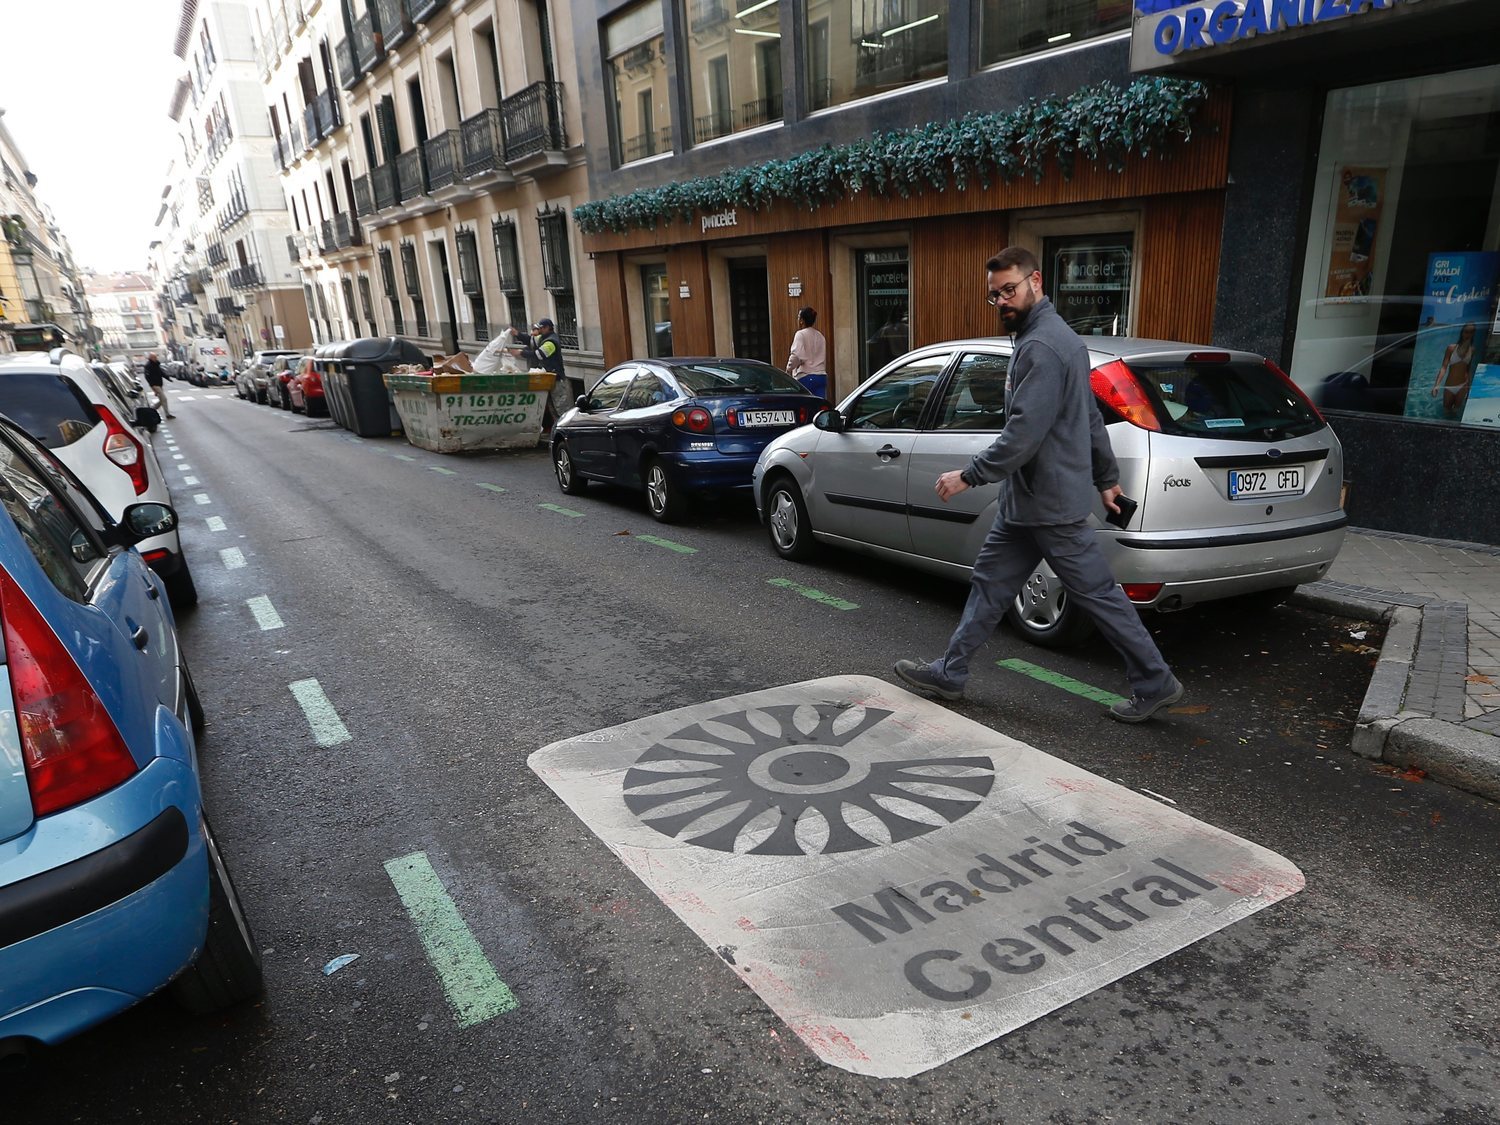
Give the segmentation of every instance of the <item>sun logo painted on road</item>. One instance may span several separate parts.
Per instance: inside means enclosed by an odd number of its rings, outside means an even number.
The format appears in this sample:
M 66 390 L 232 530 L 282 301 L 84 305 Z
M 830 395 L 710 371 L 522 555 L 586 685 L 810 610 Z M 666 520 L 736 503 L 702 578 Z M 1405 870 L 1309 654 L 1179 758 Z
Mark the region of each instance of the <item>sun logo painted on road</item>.
M 664 835 L 711 850 L 759 855 L 810 855 L 865 850 L 921 836 L 960 819 L 978 807 L 994 783 L 994 762 L 985 756 L 886 760 L 859 749 L 895 712 L 858 705 L 828 703 L 772 706 L 730 713 L 683 727 L 646 750 L 624 776 L 624 802 L 644 823 Z

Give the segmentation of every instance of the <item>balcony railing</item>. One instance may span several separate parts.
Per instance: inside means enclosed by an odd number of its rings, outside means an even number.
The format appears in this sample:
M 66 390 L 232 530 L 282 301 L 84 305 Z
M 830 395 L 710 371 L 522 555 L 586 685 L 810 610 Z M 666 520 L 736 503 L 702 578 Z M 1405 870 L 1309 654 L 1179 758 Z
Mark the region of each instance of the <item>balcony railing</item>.
M 310 104 L 304 107 L 302 117 L 305 149 L 310 150 L 317 142 L 319 135 L 315 104 Z
M 427 19 L 442 6 L 442 0 L 404 0 L 405 9 L 409 19 L 414 22 Z
M 375 206 L 375 210 L 384 210 L 394 206 L 397 201 L 396 167 L 391 161 L 375 167 L 370 174 Z
M 368 216 L 374 212 L 374 204 L 369 174 L 352 179 L 354 210 L 358 216 Z
M 218 242 L 212 242 L 207 245 L 206 250 L 206 256 L 210 266 L 216 266 L 225 264 L 228 259 L 222 243 Z
M 350 39 L 340 39 L 335 47 L 335 58 L 341 86 L 345 90 L 350 90 L 356 85 L 363 71 L 356 61 L 354 48 Z
M 334 227 L 335 245 L 339 248 L 345 248 L 363 243 L 362 231 L 358 224 L 348 212 L 341 212 L 334 217 Z
M 341 118 L 339 102 L 333 90 L 329 89 L 318 94 L 315 105 L 319 129 L 318 135 L 320 139 L 329 136 L 341 123 Z
M 503 101 L 501 106 L 504 137 L 504 152 L 506 161 L 511 162 L 534 153 L 546 151 L 560 151 L 566 147 L 562 111 L 562 87 L 560 83 L 539 81 Z
M 249 264 L 232 269 L 229 273 L 229 284 L 232 289 L 248 289 L 262 287 L 264 283 L 259 266 L 255 264 Z
M 319 248 L 320 252 L 325 254 L 331 252 L 336 248 L 334 226 L 333 220 L 326 219 L 321 221 L 320 228 Z
M 361 71 L 368 71 L 383 52 L 383 45 L 377 41 L 371 12 L 367 11 L 356 20 L 353 27 L 354 49 L 357 62 Z
M 291 159 L 296 159 L 304 150 L 301 125 L 294 119 L 288 122 L 287 132 L 288 150 L 290 154 L 289 164 Z
M 424 145 L 428 177 L 429 190 L 434 190 L 451 185 L 458 179 L 461 171 L 460 130 L 450 129 L 428 140 Z
M 402 0 L 374 0 L 374 8 L 377 18 L 377 28 L 382 36 L 384 49 L 388 51 L 396 47 L 404 40 L 411 29 L 408 23 Z
M 286 243 L 289 257 L 292 262 L 296 262 L 300 261 L 301 255 L 301 248 L 299 238 L 293 234 L 286 235 Z
M 691 5 L 692 29 L 695 34 L 718 26 L 724 23 L 731 14 L 730 5 L 724 0 L 693 0 Z
M 658 154 L 671 152 L 671 131 L 669 127 L 664 127 L 659 130 L 638 135 L 625 141 L 623 148 L 624 162 L 629 162 Z
M 220 316 L 228 316 L 232 317 L 236 315 L 236 303 L 233 297 L 219 297 L 215 299 L 215 308 Z
M 400 201 L 404 201 L 422 194 L 427 190 L 425 155 L 421 148 L 414 148 L 398 155 L 396 163 L 397 182 Z
M 766 97 L 745 102 L 741 110 L 741 124 L 743 128 L 749 128 L 775 121 L 781 120 L 783 116 L 783 106 L 780 93 Z
M 728 112 L 715 112 L 695 118 L 694 139 L 699 143 L 732 133 L 735 129 L 733 114 Z
M 464 176 L 472 176 L 482 172 L 495 170 L 501 166 L 504 154 L 501 124 L 501 110 L 491 108 L 483 110 L 461 123 L 462 172 Z

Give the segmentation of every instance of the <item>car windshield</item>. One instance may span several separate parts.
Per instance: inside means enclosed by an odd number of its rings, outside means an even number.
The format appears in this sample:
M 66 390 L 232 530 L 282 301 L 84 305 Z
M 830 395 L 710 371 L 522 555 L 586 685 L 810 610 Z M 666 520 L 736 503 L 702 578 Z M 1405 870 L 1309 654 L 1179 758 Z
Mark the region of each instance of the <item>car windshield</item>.
M 41 372 L 18 372 L 0 376 L 0 411 L 46 447 L 52 449 L 65 447 L 82 438 L 101 421 L 96 409 L 70 380 L 61 375 Z
M 732 394 L 805 394 L 809 393 L 791 377 L 769 365 L 753 361 L 737 360 L 725 360 L 677 365 L 673 365 L 673 373 L 684 390 L 690 395 L 701 397 Z
M 1126 362 L 1146 393 L 1164 434 L 1264 440 L 1286 439 L 1315 432 L 1325 425 L 1289 382 L 1261 362 L 1244 361 L 1190 363 L 1182 360 L 1131 359 Z

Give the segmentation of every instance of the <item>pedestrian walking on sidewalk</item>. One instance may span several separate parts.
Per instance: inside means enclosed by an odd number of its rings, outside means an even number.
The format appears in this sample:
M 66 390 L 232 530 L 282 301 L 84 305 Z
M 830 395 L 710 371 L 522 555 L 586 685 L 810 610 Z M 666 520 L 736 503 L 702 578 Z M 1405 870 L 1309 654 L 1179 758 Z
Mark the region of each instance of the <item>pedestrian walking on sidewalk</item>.
M 158 406 L 165 418 L 170 419 L 174 417 L 170 410 L 164 388 L 165 374 L 156 353 L 150 353 L 144 367 L 144 376 L 147 383 L 154 393 Z
M 814 327 L 818 314 L 810 307 L 803 307 L 798 313 L 799 328 L 794 337 L 786 367 L 787 372 L 813 394 L 826 399 L 828 394 L 826 357 L 827 353 L 826 339 L 820 331 Z
M 1184 691 L 1112 574 L 1087 520 L 1097 494 L 1108 511 L 1118 511 L 1118 468 L 1090 386 L 1091 366 L 1086 346 L 1045 297 L 1038 260 L 1026 248 L 1009 247 L 986 263 L 989 304 L 997 308 L 1005 331 L 1015 338 L 1007 380 L 1005 425 L 996 441 L 964 468 L 939 475 L 935 490 L 944 503 L 968 488 L 1003 481 L 996 519 L 974 563 L 969 598 L 943 657 L 933 661 L 898 660 L 893 670 L 908 685 L 948 700 L 962 696 L 973 654 L 990 639 L 1010 603 L 1043 558 L 1123 658 L 1133 697 L 1115 704 L 1109 714 L 1120 722 L 1139 723 L 1181 698 Z

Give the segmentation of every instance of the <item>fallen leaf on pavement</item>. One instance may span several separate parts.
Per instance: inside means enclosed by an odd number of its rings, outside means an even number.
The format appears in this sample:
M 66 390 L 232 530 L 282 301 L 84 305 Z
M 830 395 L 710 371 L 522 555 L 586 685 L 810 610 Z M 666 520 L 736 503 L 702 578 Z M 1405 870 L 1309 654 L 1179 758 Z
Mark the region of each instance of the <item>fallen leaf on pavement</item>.
M 1426 771 L 1416 767 L 1410 767 L 1396 775 L 1398 777 L 1403 780 L 1415 782 L 1420 782 L 1424 780 L 1427 775 Z
M 1466 676 L 1466 683 L 1485 684 L 1493 684 L 1494 680 L 1488 675 L 1477 673 Z
M 615 533 L 616 536 L 630 536 L 632 533 L 628 530 L 623 530 Z
M 1207 713 L 1210 709 L 1209 705 L 1203 704 L 1195 704 L 1173 707 L 1169 708 L 1169 713 L 1173 714 L 1190 715 L 1198 715 Z
M 1430 825 L 1435 826 L 1441 822 L 1442 818 L 1442 814 L 1436 810 L 1430 813 Z

